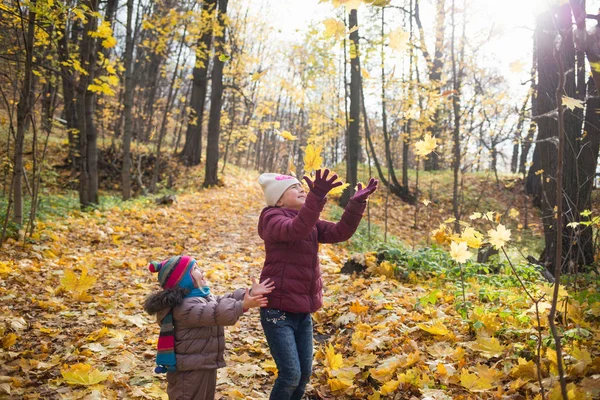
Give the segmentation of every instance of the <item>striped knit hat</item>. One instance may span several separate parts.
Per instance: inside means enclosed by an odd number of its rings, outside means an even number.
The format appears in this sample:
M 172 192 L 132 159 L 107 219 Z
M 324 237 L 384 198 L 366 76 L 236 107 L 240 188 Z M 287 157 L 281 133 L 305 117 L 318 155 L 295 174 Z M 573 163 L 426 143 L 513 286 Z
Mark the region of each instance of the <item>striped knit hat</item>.
M 179 256 L 175 257 L 172 257 L 161 262 L 151 261 L 148 267 L 151 272 L 158 273 L 158 279 L 161 286 L 165 289 L 171 289 L 177 287 L 190 289 L 194 289 L 194 285 L 191 274 L 192 269 L 197 263 L 195 259 L 189 256 Z
M 149 270 L 154 273 L 158 273 L 158 279 L 161 286 L 166 290 L 176 288 L 180 288 L 194 290 L 194 285 L 191 274 L 192 269 L 197 263 L 195 259 L 189 256 L 179 256 L 170 258 L 161 262 L 153 261 L 148 266 Z M 156 364 L 155 373 L 163 373 L 176 371 L 176 365 L 174 329 L 174 321 L 171 309 L 168 314 L 161 320 L 161 324 L 157 348 Z

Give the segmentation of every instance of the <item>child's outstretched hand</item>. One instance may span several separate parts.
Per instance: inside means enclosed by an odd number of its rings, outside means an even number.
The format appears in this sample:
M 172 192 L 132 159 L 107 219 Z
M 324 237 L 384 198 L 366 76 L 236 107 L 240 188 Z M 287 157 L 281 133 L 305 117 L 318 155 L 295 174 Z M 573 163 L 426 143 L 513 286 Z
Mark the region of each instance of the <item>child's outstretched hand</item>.
M 261 295 L 250 295 L 249 290 L 250 289 L 246 289 L 246 292 L 244 298 L 242 302 L 242 308 L 247 309 L 259 307 L 266 307 L 268 303 L 268 299 Z
M 338 178 L 338 174 L 334 174 L 328 181 L 327 178 L 329 173 L 329 169 L 324 169 L 323 171 L 319 169 L 316 172 L 314 183 L 308 176 L 304 176 L 303 178 L 306 182 L 311 192 L 323 199 L 333 188 L 343 185 L 343 182 L 335 182 Z
M 358 183 L 357 191 L 351 199 L 357 201 L 362 202 L 366 201 L 369 196 L 374 192 L 375 192 L 378 186 L 378 180 L 371 178 L 366 188 L 362 188 L 362 183 Z
M 265 279 L 263 282 L 257 283 L 256 279 L 252 276 L 252 287 L 250 291 L 252 295 L 256 296 L 257 295 L 262 295 L 266 294 L 271 293 L 275 286 L 274 282 L 269 278 Z

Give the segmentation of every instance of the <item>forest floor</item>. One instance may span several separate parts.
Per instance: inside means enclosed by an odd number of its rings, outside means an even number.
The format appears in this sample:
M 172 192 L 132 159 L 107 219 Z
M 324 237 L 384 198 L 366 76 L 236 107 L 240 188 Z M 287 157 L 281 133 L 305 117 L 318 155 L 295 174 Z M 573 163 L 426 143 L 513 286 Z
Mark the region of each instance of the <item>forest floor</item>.
M 206 272 L 213 292 L 219 294 L 250 285 L 250 276 L 259 276 L 264 258 L 264 247 L 255 230 L 263 202 L 256 173 L 227 167 L 223 186 L 198 191 L 202 167 L 180 171 L 177 198 L 172 205 L 157 205 L 151 198 L 140 198 L 123 203 L 106 201 L 96 210 L 50 214 L 51 206 L 32 237 L 24 241 L 9 239 L 0 250 L 0 398 L 83 398 L 88 399 L 165 398 L 165 377 L 153 374 L 158 325 L 141 309 L 145 297 L 160 287 L 147 268 L 148 262 L 184 253 L 194 256 Z M 370 203 L 371 234 L 365 221 L 356 236 L 344 245 L 321 245 L 321 261 L 325 286 L 324 307 L 315 314 L 315 351 L 314 372 L 308 392 L 311 398 L 427 399 L 540 398 L 540 375 L 546 398 L 557 398 L 557 363 L 545 316 L 541 319 L 542 359 L 540 374 L 534 361 L 537 347 L 535 304 L 528 298 L 509 271 L 496 260 L 492 265 L 500 273 L 488 276 L 477 264 L 460 271 L 442 249 L 417 250 L 427 245 L 430 231 L 451 215 L 447 178 L 440 174 L 421 174 L 420 179 L 432 202 L 428 207 L 421 203 L 415 228 L 415 209 L 390 196 L 388 200 L 388 244 L 383 243 L 386 195 L 382 189 Z M 600 308 L 597 287 L 581 287 L 561 291 L 560 327 L 565 338 L 564 347 L 568 384 L 574 399 L 598 398 L 600 391 Z M 251 310 L 234 326 L 227 329 L 227 367 L 219 370 L 217 398 L 266 399 L 277 373 L 267 347 L 256 310 Z M 532 210 L 526 209 L 515 178 L 503 178 L 498 185 L 492 177 L 479 177 L 475 174 L 466 178 L 468 206 L 464 213 L 521 209 L 511 224 L 519 248 L 539 246 L 539 221 Z M 537 296 L 551 291 L 532 267 L 517 267 L 529 290 Z M 349 258 L 369 266 L 367 273 L 351 275 L 338 273 Z M 381 263 L 376 259 L 378 250 L 405 247 Z M 325 216 L 335 221 L 341 211 L 330 200 Z M 537 304 L 542 313 L 548 313 L 549 295 Z M 519 230 L 527 213 L 531 229 Z M 458 277 L 465 272 L 464 291 Z

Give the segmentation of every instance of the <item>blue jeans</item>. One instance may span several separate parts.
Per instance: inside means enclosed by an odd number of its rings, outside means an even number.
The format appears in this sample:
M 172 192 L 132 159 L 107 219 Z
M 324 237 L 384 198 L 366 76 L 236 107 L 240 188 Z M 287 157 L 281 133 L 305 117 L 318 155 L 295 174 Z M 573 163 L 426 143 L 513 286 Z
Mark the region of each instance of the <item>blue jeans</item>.
M 313 343 L 313 329 L 311 313 L 295 313 L 269 308 L 260 308 L 261 322 L 270 350 L 278 369 L 278 376 L 270 395 L 270 400 L 300 400 L 304 394 L 306 386 L 312 373 Z

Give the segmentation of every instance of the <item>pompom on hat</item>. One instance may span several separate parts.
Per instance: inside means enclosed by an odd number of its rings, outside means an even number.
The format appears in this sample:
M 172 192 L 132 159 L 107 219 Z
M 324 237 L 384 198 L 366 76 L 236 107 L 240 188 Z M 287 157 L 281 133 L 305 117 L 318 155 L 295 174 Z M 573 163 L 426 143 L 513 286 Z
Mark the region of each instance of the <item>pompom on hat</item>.
M 287 175 L 272 173 L 262 173 L 259 178 L 258 181 L 262 188 L 267 206 L 275 206 L 277 202 L 289 187 L 295 184 L 300 184 L 300 182 L 294 177 Z

